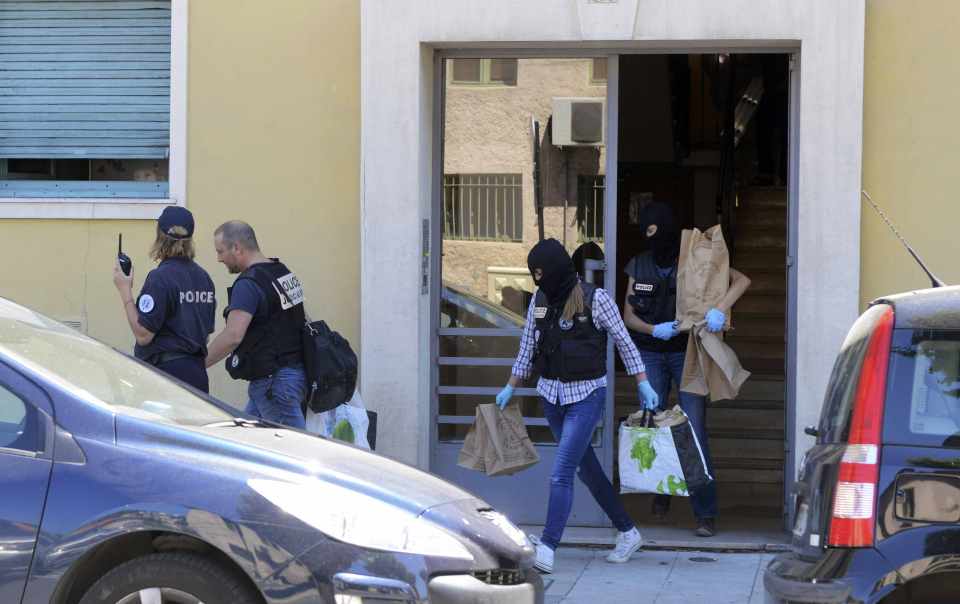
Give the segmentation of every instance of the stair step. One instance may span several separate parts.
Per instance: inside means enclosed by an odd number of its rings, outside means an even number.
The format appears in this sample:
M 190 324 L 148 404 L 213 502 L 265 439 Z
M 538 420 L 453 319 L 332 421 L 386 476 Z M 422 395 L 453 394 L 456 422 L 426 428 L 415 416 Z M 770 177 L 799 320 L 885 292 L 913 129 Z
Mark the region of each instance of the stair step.
M 712 401 L 709 403 L 710 409 L 708 412 L 708 417 L 715 411 L 722 409 L 728 409 L 766 411 L 775 411 L 782 414 L 785 408 L 785 404 L 783 400 L 770 399 L 770 400 L 747 398 L 742 398 L 738 397 L 737 399 Z
M 781 377 L 785 375 L 785 359 L 781 357 L 779 358 L 763 358 L 738 356 L 742 367 L 753 374 L 762 374 Z
M 777 359 L 782 362 L 785 357 L 785 344 L 783 341 L 741 338 L 727 343 L 734 351 L 740 359 L 750 358 Z
M 723 510 L 733 508 L 739 511 L 748 507 L 751 511 L 751 515 L 768 515 L 774 517 L 780 517 L 783 509 L 783 484 L 769 484 L 758 482 L 735 482 L 718 478 L 717 483 L 718 503 L 721 510 L 720 521 L 721 530 L 723 525 Z
M 742 425 L 732 428 L 723 428 L 709 429 L 708 433 L 711 440 L 716 439 L 729 439 L 743 441 L 773 441 L 782 442 L 785 436 L 784 431 L 780 429 Z
M 767 294 L 771 293 L 785 295 L 787 286 L 787 279 L 785 267 L 782 269 L 757 269 L 752 271 L 747 275 L 751 281 L 749 292 Z
M 712 407 L 707 411 L 707 424 L 709 433 L 717 435 L 728 432 L 741 430 L 755 434 L 757 430 L 767 430 L 777 432 L 782 439 L 785 426 L 785 418 L 782 408 L 766 409 L 746 409 L 732 406 Z
M 747 345 L 752 344 L 776 344 L 780 346 L 785 346 L 785 338 L 783 332 L 776 332 L 768 334 L 753 333 L 749 332 L 745 329 L 732 330 L 726 334 L 725 341 L 729 346 L 736 348 L 736 346 L 743 344 Z
M 749 459 L 740 457 L 730 458 L 719 457 L 714 455 L 712 461 L 715 468 L 738 468 L 748 470 L 778 470 L 783 471 L 783 466 L 779 461 L 767 459 Z
M 752 270 L 762 270 L 766 269 L 771 270 L 777 269 L 786 270 L 786 251 L 785 247 L 773 248 L 742 248 L 738 242 L 737 246 L 734 250 L 731 263 L 733 267 L 743 272 L 749 276 Z
M 750 377 L 741 387 L 737 401 L 717 401 L 712 404 L 715 405 L 749 400 L 758 401 L 771 401 L 778 402 L 781 406 L 786 394 L 786 387 L 785 383 L 782 379 L 776 380 L 765 379 L 755 374 Z
M 733 309 L 733 316 L 736 317 L 738 313 L 755 313 L 784 314 L 786 309 L 786 297 L 782 294 L 769 294 L 758 292 L 752 292 L 748 290 L 745 294 L 736 304 Z
M 786 208 L 788 204 L 789 195 L 786 187 L 750 187 L 739 192 L 738 197 L 738 210 L 745 208 L 768 207 L 779 207 Z
M 784 438 L 774 439 L 745 439 L 736 437 L 726 438 L 718 438 L 710 437 L 710 450 L 712 455 L 719 458 L 745 458 L 775 460 L 784 460 Z
M 771 237 L 779 240 L 786 241 L 787 237 L 787 229 L 782 225 L 754 222 L 744 222 L 740 221 L 738 216 L 735 233 L 737 240 L 750 240 L 759 237 Z
M 770 207 L 759 206 L 750 208 L 738 208 L 736 215 L 736 229 L 739 234 L 743 229 L 760 228 L 769 228 L 778 230 L 786 236 L 788 221 L 788 214 L 785 207 L 774 206 Z
M 770 232 L 762 234 L 756 234 L 750 237 L 737 237 L 735 243 L 735 252 L 740 254 L 747 253 L 753 250 L 776 251 L 785 255 L 786 245 L 786 238 L 779 234 Z
M 714 467 L 714 477 L 718 484 L 727 484 L 731 490 L 736 483 L 757 484 L 782 485 L 783 481 L 783 469 L 774 469 L 760 470 L 740 468 L 726 468 Z
M 739 313 L 734 310 L 731 317 L 732 325 L 732 329 L 727 335 L 728 339 L 741 336 L 754 337 L 779 337 L 784 340 L 786 329 L 785 322 L 782 316 L 769 318 L 753 313 Z

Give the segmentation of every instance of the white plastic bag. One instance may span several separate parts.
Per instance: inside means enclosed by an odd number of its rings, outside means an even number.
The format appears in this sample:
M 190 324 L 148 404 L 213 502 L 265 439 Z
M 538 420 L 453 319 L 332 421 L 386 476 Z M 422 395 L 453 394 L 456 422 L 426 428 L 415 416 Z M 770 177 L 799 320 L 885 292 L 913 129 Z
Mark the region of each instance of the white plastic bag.
M 684 473 L 679 459 L 670 427 L 652 428 L 634 427 L 621 423 L 619 435 L 619 453 L 618 458 L 621 489 L 621 493 L 653 493 L 684 496 L 689 495 L 684 477 Z
M 369 421 L 365 407 L 358 391 L 355 392 L 349 401 L 332 409 L 318 414 L 313 412 L 308 407 L 306 415 L 306 430 L 312 433 L 350 443 L 369 450 L 370 448 L 367 436 Z

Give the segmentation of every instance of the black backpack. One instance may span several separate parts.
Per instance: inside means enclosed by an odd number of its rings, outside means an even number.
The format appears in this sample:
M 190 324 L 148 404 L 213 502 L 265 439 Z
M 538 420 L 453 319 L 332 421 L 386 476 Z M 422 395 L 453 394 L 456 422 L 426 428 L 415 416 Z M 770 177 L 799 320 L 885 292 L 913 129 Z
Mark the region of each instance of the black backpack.
M 305 372 L 307 380 L 307 389 L 305 405 L 315 413 L 327 411 L 350 400 L 355 391 L 358 367 L 358 360 L 348 341 L 338 333 L 331 330 L 324 321 L 316 321 L 305 324 L 302 334 Z

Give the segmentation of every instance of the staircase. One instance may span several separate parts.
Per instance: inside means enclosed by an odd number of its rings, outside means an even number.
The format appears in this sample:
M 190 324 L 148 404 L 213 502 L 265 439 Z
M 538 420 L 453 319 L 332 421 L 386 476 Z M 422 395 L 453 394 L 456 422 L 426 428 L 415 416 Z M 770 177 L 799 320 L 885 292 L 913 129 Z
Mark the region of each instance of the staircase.
M 742 365 L 752 373 L 736 400 L 710 401 L 707 414 L 708 430 L 722 516 L 781 518 L 783 511 L 783 479 L 785 427 L 786 242 L 787 236 L 787 191 L 782 188 L 753 188 L 741 193 L 736 217 L 737 231 L 731 264 L 750 278 L 753 284 L 732 310 L 732 328 L 725 340 L 737 353 Z M 633 379 L 619 371 L 615 387 L 615 418 L 623 418 L 638 409 L 636 387 Z M 629 499 L 628 508 L 636 519 L 646 519 L 649 503 Z M 689 522 L 689 506 L 679 504 L 673 511 L 682 522 Z M 676 390 L 672 390 L 670 402 L 676 402 Z
M 741 190 L 736 214 L 736 236 L 730 264 L 751 278 L 752 285 L 732 311 L 733 330 L 727 334 L 726 341 L 737 353 L 742 365 L 753 374 L 735 400 L 712 402 L 708 414 L 708 428 L 722 507 L 733 507 L 761 515 L 782 515 L 785 426 L 786 276 L 787 210 L 787 190 L 779 187 Z

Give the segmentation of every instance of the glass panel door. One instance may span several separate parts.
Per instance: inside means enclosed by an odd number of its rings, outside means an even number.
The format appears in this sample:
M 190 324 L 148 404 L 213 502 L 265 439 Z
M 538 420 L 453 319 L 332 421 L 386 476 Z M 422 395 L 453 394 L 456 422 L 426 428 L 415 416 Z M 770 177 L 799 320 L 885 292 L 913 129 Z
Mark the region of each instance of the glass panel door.
M 456 459 L 479 404 L 490 403 L 509 378 L 534 287 L 526 265 L 527 252 L 541 237 L 559 239 L 570 253 L 589 243 L 587 258 L 597 260 L 596 245 L 604 246 L 607 115 L 608 92 L 605 67 L 607 59 L 583 58 L 454 58 L 443 61 L 442 173 L 434 176 L 442 181 L 438 202 L 441 257 L 438 278 L 433 279 L 437 315 L 436 417 L 431 470 L 477 494 L 518 522 L 540 524 L 545 518 L 550 473 L 556 448 L 532 379 L 517 388 L 514 398 L 524 416 L 529 436 L 538 448 L 541 463 L 515 476 L 493 478 L 456 466 Z M 570 524 L 595 525 L 606 521 L 585 489 L 577 494 Z M 604 438 L 604 417 L 594 434 L 594 445 L 602 460 L 611 460 L 610 438 Z M 592 271 L 603 264 L 590 262 L 580 267 L 583 278 L 603 284 L 602 274 Z

